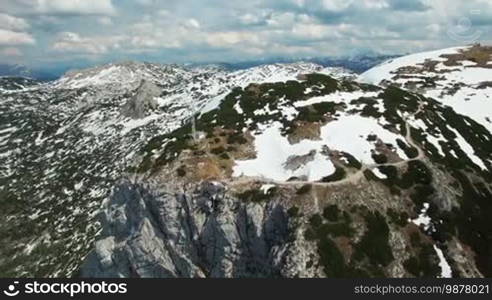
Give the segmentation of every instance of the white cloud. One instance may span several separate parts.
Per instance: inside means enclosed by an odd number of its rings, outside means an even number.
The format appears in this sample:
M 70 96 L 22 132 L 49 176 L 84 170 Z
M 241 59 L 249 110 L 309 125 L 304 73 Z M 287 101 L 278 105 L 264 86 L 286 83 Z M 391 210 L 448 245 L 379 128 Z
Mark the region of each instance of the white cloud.
M 332 11 L 337 12 L 342 11 L 346 9 L 352 4 L 353 0 L 323 0 L 322 2 L 323 8 L 329 11 Z
M 445 0 L 271 0 L 236 1 L 218 0 L 209 1 L 180 0 L 0 0 L 0 27 L 3 31 L 0 37 L 0 44 L 20 49 L 28 59 L 42 59 L 42 53 L 54 54 L 44 49 L 29 49 L 19 46 L 37 43 L 64 53 L 64 58 L 75 57 L 82 53 L 110 60 L 120 57 L 133 57 L 127 53 L 153 53 L 147 58 L 154 59 L 164 58 L 169 61 L 224 59 L 241 59 L 288 55 L 346 55 L 354 50 L 362 52 L 368 50 L 401 53 L 458 45 L 463 42 L 452 40 L 447 31 L 462 17 L 468 17 L 472 24 L 469 33 L 482 32 L 480 42 L 490 40 L 492 0 L 451 1 Z M 63 35 L 57 36 L 52 43 L 52 32 L 68 31 Z M 470 14 L 471 10 L 479 10 L 479 15 Z M 148 59 L 142 55 L 135 58 Z
M 296 19 L 297 15 L 293 13 L 288 12 L 286 13 L 272 13 L 266 22 L 267 22 L 268 26 L 282 28 L 289 27 L 298 21 Z
M 41 12 L 54 13 L 66 13 L 68 14 L 72 13 L 77 14 L 106 14 L 111 15 L 115 13 L 115 9 L 112 4 L 111 0 L 38 0 L 38 8 Z
M 67 52 L 76 53 L 91 54 L 95 55 L 107 53 L 110 49 L 116 49 L 120 47 L 119 42 L 124 39 L 118 36 L 114 37 L 107 37 L 103 36 L 93 37 L 83 37 L 76 33 L 70 32 L 64 32 L 59 34 L 58 38 L 53 45 L 53 49 L 60 52 Z
M 5 4 L 5 9 L 14 13 L 23 14 L 44 14 L 61 15 L 65 14 L 82 15 L 90 14 L 99 15 L 114 15 L 116 12 L 111 0 L 16 0 L 8 1 Z M 2 0 L 2 2 L 2 7 L 4 4 Z
M 388 8 L 389 6 L 388 2 L 385 0 L 363 0 L 362 2 L 366 8 L 375 9 L 379 9 Z
M 155 0 L 135 0 L 139 5 L 146 6 L 151 6 L 155 4 L 156 3 Z
M 24 19 L 8 15 L 9 14 L 0 13 L 0 28 L 9 30 L 18 31 L 22 31 L 27 29 L 30 27 L 29 25 Z
M 292 33 L 299 38 L 304 39 L 321 39 L 336 35 L 338 33 L 329 26 L 321 24 L 296 24 L 292 29 Z
M 157 11 L 157 15 L 161 17 L 167 17 L 171 16 L 171 12 L 165 9 L 161 9 Z
M 194 44 L 203 39 L 202 35 L 204 35 L 199 21 L 193 18 L 180 18 L 170 15 L 168 11 L 158 11 L 156 15 L 147 15 L 142 17 L 140 22 L 130 25 L 126 33 L 127 34 L 130 48 L 126 50 L 133 52 L 137 50 L 140 52 L 149 50 L 162 49 L 172 49 L 185 47 L 187 45 Z M 161 15 L 167 16 L 165 19 Z
M 113 23 L 112 19 L 110 17 L 104 16 L 99 18 L 97 19 L 99 20 L 97 20 L 99 24 L 104 25 L 112 25 Z
M 199 29 L 201 26 L 199 22 L 195 19 L 191 18 L 193 19 L 189 19 L 186 23 L 186 25 L 190 27 L 191 28 L 195 29 Z
M 131 45 L 136 48 L 140 48 L 142 50 L 146 48 L 148 49 L 167 48 L 169 49 L 174 48 L 179 48 L 183 46 L 180 41 L 171 39 L 167 39 L 157 36 L 135 36 L 131 38 Z
M 206 37 L 206 41 L 210 46 L 217 47 L 229 47 L 238 45 L 246 43 L 250 46 L 255 45 L 260 45 L 265 44 L 265 41 L 260 38 L 260 35 L 254 32 L 249 32 L 245 31 L 241 32 L 233 31 L 227 32 L 214 32 L 208 33 Z
M 240 20 L 242 24 L 246 25 L 250 25 L 259 23 L 261 20 L 261 18 L 257 15 L 256 15 L 248 13 L 239 16 L 239 20 Z
M 35 44 L 35 40 L 30 34 L 22 32 L 16 32 L 8 30 L 2 29 L 0 29 L 0 45 L 8 45 L 12 46 L 19 45 L 30 45 Z

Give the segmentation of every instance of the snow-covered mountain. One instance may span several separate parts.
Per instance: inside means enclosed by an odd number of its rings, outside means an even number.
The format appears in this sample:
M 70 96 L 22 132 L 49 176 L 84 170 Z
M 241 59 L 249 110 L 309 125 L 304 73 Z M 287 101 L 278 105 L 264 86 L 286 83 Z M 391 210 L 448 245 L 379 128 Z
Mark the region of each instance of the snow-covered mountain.
M 12 77 L 8 76 L 10 77 L 0 77 L 0 92 L 7 93 L 10 91 L 26 90 L 26 89 L 30 88 L 39 84 L 39 82 L 35 80 L 29 78 L 21 77 Z
M 0 273 L 6 276 L 29 276 L 176 277 L 348 277 L 388 276 L 477 277 L 491 275 L 489 235 L 492 231 L 489 223 L 492 169 L 491 133 L 477 120 L 439 100 L 392 86 L 380 86 L 354 81 L 355 75 L 349 71 L 306 63 L 264 65 L 245 70 L 229 71 L 217 66 L 192 67 L 127 62 L 71 72 L 55 82 L 11 88 L 8 79 L 0 93 L 0 214 L 5 221 L 1 226 Z
M 0 66 L 0 76 L 5 77 L 28 77 L 31 75 L 32 71 L 28 68 L 25 66 L 17 64 L 7 64 L 1 63 Z
M 378 84 L 395 84 L 401 87 L 419 92 L 435 99 L 476 121 L 492 132 L 492 109 L 490 109 L 492 101 L 492 47 L 475 45 L 463 47 L 457 47 L 415 54 L 391 60 L 365 72 L 360 77 L 363 81 Z
M 0 261 L 0 273 L 6 276 L 59 276 L 73 274 L 88 251 L 99 228 L 95 218 L 102 204 L 115 180 L 121 177 L 136 154 L 148 140 L 177 128 L 196 111 L 211 109 L 235 86 L 245 86 L 252 82 L 261 82 L 294 79 L 300 74 L 328 70 L 313 64 L 298 64 L 263 66 L 231 73 L 213 66 L 189 69 L 172 65 L 160 65 L 130 62 L 71 72 L 55 82 L 39 84 L 27 79 L 7 77 L 0 79 L 0 184 L 3 207 L 1 214 L 3 219 L 8 221 L 1 225 L 4 239 Z M 339 69 L 333 69 L 336 74 L 341 75 Z

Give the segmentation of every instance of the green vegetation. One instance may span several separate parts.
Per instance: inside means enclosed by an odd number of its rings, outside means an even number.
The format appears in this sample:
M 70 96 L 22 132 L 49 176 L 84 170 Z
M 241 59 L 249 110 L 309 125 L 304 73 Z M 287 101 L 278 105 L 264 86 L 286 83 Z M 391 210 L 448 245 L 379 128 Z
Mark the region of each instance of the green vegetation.
M 377 119 L 381 117 L 383 114 L 379 112 L 377 105 L 378 105 L 378 101 L 377 100 L 373 98 L 361 97 L 361 98 L 354 100 L 350 101 L 352 105 L 364 105 L 362 109 L 362 110 L 355 109 L 354 113 L 355 112 L 360 112 L 360 115 L 366 117 L 372 117 Z
M 323 121 L 327 113 L 333 114 L 336 112 L 337 104 L 333 102 L 324 102 L 322 103 L 318 103 L 311 105 L 299 108 L 299 113 L 296 119 L 302 121 L 312 122 L 316 122 Z
M 181 166 L 181 167 L 177 169 L 177 174 L 179 177 L 183 177 L 186 176 L 186 171 L 184 166 Z
M 279 104 L 286 105 L 291 105 L 298 101 L 302 101 L 315 96 L 325 95 L 340 90 L 354 89 L 354 86 L 345 84 L 339 84 L 337 80 L 322 74 L 310 74 L 304 76 L 305 81 L 291 81 L 274 83 L 256 84 L 252 84 L 244 89 L 236 88 L 223 100 L 218 109 L 212 111 L 202 116 L 197 123 L 197 128 L 202 131 L 211 132 L 214 127 L 221 127 L 227 129 L 233 129 L 240 133 L 246 127 L 251 130 L 257 129 L 257 125 L 273 119 L 282 122 L 284 133 L 290 133 L 296 121 L 307 121 L 314 122 L 324 120 L 324 116 L 328 113 L 335 113 L 337 109 L 337 104 L 330 102 L 319 103 L 300 108 L 298 116 L 293 120 L 287 120 L 279 111 Z M 237 113 L 235 107 L 238 103 L 242 110 L 242 114 Z M 308 87 L 312 89 L 310 93 L 305 93 Z M 258 110 L 263 111 L 263 114 L 254 113 Z M 250 125 L 246 125 L 247 121 L 251 121 Z M 243 139 L 240 143 L 247 142 Z
M 463 191 L 459 209 L 455 208 L 452 213 L 444 219 L 447 225 L 446 227 L 437 227 L 441 230 L 448 230 L 449 234 L 454 234 L 454 225 L 458 233 L 459 239 L 472 248 L 476 256 L 477 265 L 479 269 L 485 277 L 492 277 L 492 261 L 490 253 L 492 253 L 492 223 L 489 218 L 492 214 L 492 194 L 483 183 L 472 183 L 468 177 L 459 171 L 455 171 L 454 176 L 458 181 Z
M 492 174 L 483 171 L 469 159 L 468 154 L 464 152 L 456 141 L 457 136 L 456 131 L 472 146 L 475 154 L 480 157 L 486 166 L 492 167 L 488 161 L 492 158 L 492 135 L 482 126 L 469 117 L 458 114 L 450 107 L 444 107 L 432 99 L 425 99 L 427 107 L 427 109 L 419 114 L 418 118 L 427 125 L 426 132 L 412 128 L 411 135 L 414 140 L 419 143 L 428 156 L 432 161 L 441 165 L 450 171 L 471 169 L 492 181 Z M 431 134 L 437 136 L 443 135 L 444 139 L 439 142 L 442 153 L 431 143 L 427 143 L 426 134 Z
M 408 146 L 405 142 L 400 139 L 397 139 L 397 143 L 398 145 L 404 152 L 409 159 L 414 159 L 418 157 L 419 153 L 417 149 L 411 146 Z
M 247 142 L 246 138 L 244 137 L 242 133 L 238 132 L 234 132 L 234 133 L 227 136 L 227 143 L 230 144 L 240 144 L 238 145 L 246 144 Z
M 324 236 L 326 237 L 321 237 L 318 243 L 318 249 L 320 257 L 320 261 L 324 268 L 324 271 L 327 277 L 334 277 L 338 278 L 343 277 L 351 277 L 351 272 L 350 268 L 346 264 L 343 255 L 338 248 L 331 238 Z
M 357 244 L 354 256 L 357 260 L 361 260 L 365 257 L 367 257 L 370 263 L 374 266 L 386 266 L 394 260 L 391 248 L 389 245 L 389 228 L 384 217 L 378 212 L 370 212 L 366 214 L 365 218 L 367 226 L 367 230 L 359 243 Z
M 353 230 L 350 225 L 352 221 L 348 213 L 340 211 L 336 205 L 331 205 L 324 209 L 323 215 L 316 214 L 311 217 L 309 221 L 310 226 L 305 233 L 306 239 L 316 241 L 320 258 L 320 262 L 327 277 L 333 277 L 342 278 L 357 277 L 368 277 L 368 274 L 362 270 L 346 262 L 345 258 L 335 242 L 334 239 L 338 237 L 351 237 L 353 234 Z
M 414 203 L 416 208 L 418 209 L 422 207 L 424 203 L 431 203 L 432 201 L 431 197 L 435 192 L 435 190 L 433 186 L 429 185 L 421 185 L 415 187 L 413 192 L 410 196 Z
M 298 189 L 296 193 L 297 195 L 301 195 L 309 193 L 312 189 L 312 185 L 311 184 L 307 184 L 305 185 L 304 185 L 300 188 Z
M 309 221 L 309 226 L 305 233 L 306 239 L 316 241 L 320 258 L 320 262 L 327 276 L 332 277 L 385 277 L 384 267 L 391 263 L 394 259 L 389 243 L 389 228 L 384 217 L 378 212 L 369 212 L 363 207 L 352 207 L 351 214 L 363 213 L 366 223 L 367 229 L 359 243 L 351 246 L 355 248 L 351 258 L 345 258 L 337 244 L 338 238 L 344 237 L 349 238 L 353 236 L 354 231 L 351 226 L 352 220 L 350 216 L 346 211 L 342 211 L 337 205 L 329 205 L 324 210 L 322 215 L 317 214 L 312 216 Z
M 224 160 L 229 160 L 231 158 L 228 153 L 224 152 L 220 154 L 219 157 Z
M 372 153 L 372 157 L 375 162 L 375 163 L 380 164 L 386 164 L 388 162 L 388 158 L 383 154 L 378 154 L 374 153 L 373 155 Z
M 334 173 L 333 174 L 323 178 L 321 181 L 324 182 L 334 182 L 342 180 L 346 177 L 346 173 L 345 169 L 338 167 L 336 167 L 336 169 Z
M 365 178 L 369 181 L 380 181 L 380 179 L 370 170 L 365 170 L 363 173 Z
M 407 190 L 417 185 L 423 185 L 427 186 L 432 184 L 432 176 L 431 172 L 423 162 L 417 160 L 408 162 L 408 166 L 406 171 L 400 176 L 397 168 L 393 166 L 382 166 L 378 168 L 380 172 L 386 175 L 388 178 L 381 181 L 390 188 L 397 189 L 402 189 Z
M 362 164 L 353 156 L 351 154 L 344 152 L 342 152 L 343 157 L 347 159 L 348 163 L 348 167 L 350 167 L 359 170 L 362 168 Z
M 272 199 L 275 195 L 277 191 L 277 187 L 274 187 L 270 189 L 265 193 L 261 190 L 257 189 L 251 189 L 243 192 L 236 195 L 239 199 L 245 202 L 250 202 L 259 203 L 268 201 Z
M 421 277 L 436 278 L 440 273 L 440 268 L 438 264 L 438 258 L 434 250 L 432 245 L 427 242 L 422 241 L 419 233 L 415 232 L 410 237 L 412 247 L 418 251 L 417 256 L 413 256 L 406 260 L 403 265 L 407 271 L 411 274 L 416 277 Z
M 415 184 L 426 185 L 430 185 L 432 182 L 432 173 L 422 161 L 417 160 L 415 161 L 410 161 L 408 164 L 408 169 L 403 175 L 399 184 L 400 187 L 405 188 L 409 188 Z
M 216 148 L 215 148 L 210 151 L 211 153 L 215 155 L 219 155 L 225 152 L 227 150 L 223 147 L 221 146 Z
M 407 170 L 386 166 L 378 168 L 388 179 L 379 179 L 368 169 L 364 173 L 367 179 L 384 183 L 393 194 L 408 193 L 417 211 L 425 203 L 430 203 L 429 215 L 434 219 L 443 221 L 435 225 L 438 230 L 432 237 L 439 240 L 445 240 L 457 234 L 462 242 L 470 246 L 477 255 L 478 266 L 484 275 L 492 276 L 492 263 L 489 256 L 492 251 L 492 226 L 487 217 L 492 211 L 490 190 L 483 184 L 470 180 L 467 174 L 474 174 L 491 182 L 492 174 L 482 170 L 472 162 L 456 142 L 456 131 L 472 146 L 475 153 L 489 168 L 492 157 L 492 136 L 484 127 L 467 117 L 458 114 L 448 107 L 443 107 L 432 99 L 427 99 L 391 86 L 381 92 L 379 96 L 383 100 L 384 113 L 379 113 L 376 99 L 362 98 L 352 101 L 362 116 L 382 118 L 389 123 L 388 128 L 405 136 L 406 128 L 402 113 L 417 113 L 420 100 L 426 103 L 427 108 L 415 117 L 427 125 L 426 132 L 411 127 L 410 135 L 426 153 L 432 162 L 451 172 L 463 190 L 460 206 L 449 213 L 441 212 L 433 205 L 435 192 L 432 173 L 422 161 L 409 161 Z M 270 83 L 234 89 L 221 104 L 219 108 L 200 117 L 197 121 L 197 129 L 206 132 L 208 137 L 214 137 L 216 127 L 230 130 L 222 134 L 229 146 L 213 148 L 211 152 L 223 159 L 228 159 L 231 145 L 247 144 L 243 129 L 255 130 L 258 124 L 278 119 L 283 125 L 283 134 L 293 131 L 296 121 L 323 122 L 328 114 L 333 115 L 343 107 L 331 102 L 313 104 L 299 109 L 299 114 L 291 121 L 286 120 L 278 110 L 280 105 L 291 105 L 298 101 L 343 90 L 368 89 L 372 87 L 338 81 L 324 75 L 313 74 L 305 76 L 304 81 L 290 81 L 283 83 Z M 190 127 L 186 126 L 181 129 L 153 139 L 141 150 L 145 158 L 137 170 L 146 171 L 167 163 L 185 149 L 194 149 L 189 137 Z M 374 266 L 383 266 L 392 259 L 392 253 L 387 244 L 388 226 L 382 216 L 376 213 L 367 215 L 368 229 L 353 255 Z M 319 218 L 314 218 L 306 235 L 319 241 L 319 246 L 336 257 L 336 238 L 351 234 L 350 227 L 343 220 L 343 213 L 332 207 L 326 209 Z M 433 274 L 427 261 L 414 256 L 405 263 L 412 274 Z M 252 190 L 241 193 L 240 198 L 246 201 L 266 201 L 272 195 Z M 405 213 L 388 210 L 388 219 L 392 226 L 405 226 L 408 217 Z M 418 150 L 400 138 L 396 143 L 410 159 L 418 157 Z M 322 179 L 323 183 L 343 180 L 347 176 L 345 168 L 337 167 L 335 173 Z M 426 139 L 426 134 L 443 135 L 445 140 L 440 143 L 444 155 Z M 341 154 L 348 160 L 347 167 L 358 169 L 362 167 L 359 161 L 346 152 Z M 326 269 L 334 269 L 336 273 L 348 274 L 340 265 L 330 265 L 326 261 Z M 378 163 L 383 164 L 389 162 L 385 154 L 376 154 L 372 157 Z M 312 187 L 307 184 L 295 192 L 299 195 L 309 193 Z M 154 163 L 151 158 L 156 151 L 163 153 Z M 243 113 L 239 114 L 233 106 L 240 104 Z M 254 114 L 259 108 L 265 114 Z M 369 136 L 368 140 L 375 141 L 376 137 Z M 178 176 L 186 174 L 178 169 Z M 423 249 L 419 255 L 425 254 L 427 250 Z
M 326 207 L 323 212 L 323 217 L 329 221 L 332 222 L 337 222 L 341 213 L 341 211 L 339 210 L 337 205 L 330 205 Z
M 390 222 L 400 227 L 403 227 L 407 225 L 408 223 L 409 215 L 405 212 L 398 212 L 392 209 L 388 209 L 387 214 L 387 215 L 389 218 Z
M 296 206 L 292 206 L 292 207 L 288 209 L 287 213 L 289 217 L 294 218 L 299 216 L 300 209 Z
M 143 160 L 137 170 L 140 174 L 151 170 L 156 170 L 161 166 L 165 165 L 175 158 L 185 149 L 194 149 L 193 142 L 190 135 L 192 126 L 188 125 L 180 128 L 168 134 L 155 137 L 149 141 L 146 146 L 143 147 L 140 152 L 144 155 Z M 163 149 L 162 153 L 153 163 L 152 158 L 154 154 L 154 150 Z
M 334 79 L 329 76 L 322 74 L 310 74 L 306 75 L 306 84 L 309 86 L 323 87 L 322 88 L 317 89 L 319 93 L 324 94 L 330 94 L 340 89 L 339 85 L 337 80 Z M 344 87 L 347 88 L 347 86 Z M 351 87 L 348 88 L 351 89 Z

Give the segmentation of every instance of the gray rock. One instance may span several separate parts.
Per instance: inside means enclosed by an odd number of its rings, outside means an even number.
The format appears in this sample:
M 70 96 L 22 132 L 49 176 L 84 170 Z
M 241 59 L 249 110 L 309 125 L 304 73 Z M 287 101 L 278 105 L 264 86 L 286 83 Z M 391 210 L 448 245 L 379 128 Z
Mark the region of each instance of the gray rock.
M 157 109 L 158 104 L 155 98 L 161 94 L 160 88 L 150 81 L 142 80 L 139 86 L 136 90 L 134 95 L 128 100 L 122 108 L 122 115 L 135 119 L 139 119 L 144 118 L 149 110 Z
M 290 243 L 292 232 L 288 216 L 284 207 L 274 200 L 264 203 L 244 203 L 227 195 L 220 184 L 204 183 L 198 185 L 190 192 L 160 189 L 152 190 L 141 185 L 123 181 L 113 192 L 102 219 L 103 231 L 93 251 L 85 261 L 81 271 L 82 277 L 279 277 L 283 274 L 292 274 L 305 267 L 291 262 L 305 263 L 305 259 L 297 259 L 301 249 L 290 249 L 295 245 Z M 285 269 L 287 259 L 290 271 Z
M 298 155 L 290 156 L 284 164 L 284 168 L 287 170 L 294 171 L 304 166 L 308 163 L 314 160 L 316 154 L 316 150 L 312 150 L 307 154 L 299 156 Z

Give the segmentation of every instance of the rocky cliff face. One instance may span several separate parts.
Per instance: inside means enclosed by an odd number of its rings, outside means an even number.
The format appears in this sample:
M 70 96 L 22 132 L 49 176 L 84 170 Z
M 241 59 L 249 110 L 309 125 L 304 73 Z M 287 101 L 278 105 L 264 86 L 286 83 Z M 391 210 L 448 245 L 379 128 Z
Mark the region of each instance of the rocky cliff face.
M 199 184 L 191 184 L 171 178 L 169 183 L 124 180 L 115 187 L 102 214 L 102 232 L 81 269 L 81 277 L 196 278 L 210 277 L 214 278 L 311 277 L 414 277 L 482 277 L 476 265 L 473 252 L 456 237 L 440 237 L 444 230 L 430 216 L 427 210 L 415 213 L 405 208 L 410 203 L 402 196 L 389 193 L 386 186 L 369 176 L 348 182 L 328 185 L 309 184 L 271 186 L 260 181 L 231 184 L 204 181 Z M 433 169 L 435 194 L 430 205 L 441 213 L 433 212 L 432 216 L 449 212 L 458 199 L 448 191 L 448 176 Z
M 134 119 L 140 119 L 144 118 L 149 115 L 149 111 L 151 112 L 159 107 L 158 103 L 155 99 L 162 93 L 161 89 L 153 83 L 148 81 L 142 80 L 139 86 L 129 100 L 125 104 L 122 108 L 122 115 Z
M 177 190 L 170 185 L 155 189 L 143 185 L 123 181 L 114 191 L 104 215 L 102 236 L 83 268 L 81 275 L 95 277 L 273 277 L 299 275 L 310 276 L 314 271 L 305 268 L 310 253 L 315 249 L 297 239 L 294 221 L 278 197 L 267 203 L 244 203 L 225 192 L 225 187 L 218 183 L 205 182 L 196 186 L 190 186 L 185 190 Z

